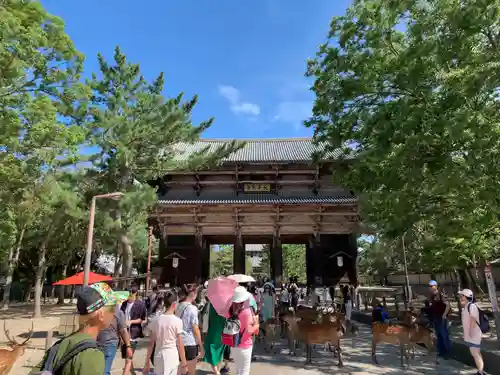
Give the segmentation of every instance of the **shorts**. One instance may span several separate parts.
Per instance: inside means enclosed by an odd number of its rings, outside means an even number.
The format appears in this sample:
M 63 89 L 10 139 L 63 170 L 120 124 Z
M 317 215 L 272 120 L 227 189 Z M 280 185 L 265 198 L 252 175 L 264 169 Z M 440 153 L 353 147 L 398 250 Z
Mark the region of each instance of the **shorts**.
M 121 353 L 122 359 L 127 359 L 127 353 L 126 355 L 127 348 L 125 344 L 122 344 L 120 348 L 121 349 Z M 135 351 L 137 347 L 137 341 L 135 340 L 131 340 L 131 347 L 134 354 L 135 352 Z
M 192 346 L 184 346 L 186 361 L 190 361 L 194 360 L 198 357 L 199 351 L 199 347 L 196 345 Z
M 481 347 L 481 345 L 479 344 L 477 344 L 465 341 L 464 343 L 466 343 L 464 344 L 470 348 L 475 348 L 480 349 Z

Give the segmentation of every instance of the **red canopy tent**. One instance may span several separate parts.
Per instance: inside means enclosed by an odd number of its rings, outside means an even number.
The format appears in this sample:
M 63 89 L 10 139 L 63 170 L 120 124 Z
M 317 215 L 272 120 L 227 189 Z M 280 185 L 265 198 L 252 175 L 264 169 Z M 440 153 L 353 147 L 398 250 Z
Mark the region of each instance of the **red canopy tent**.
M 80 272 L 76 274 L 67 278 L 56 282 L 51 285 L 83 285 L 84 276 L 84 272 Z M 91 272 L 89 274 L 89 284 L 92 284 L 105 281 L 111 281 L 112 277 L 110 276 L 102 275 Z

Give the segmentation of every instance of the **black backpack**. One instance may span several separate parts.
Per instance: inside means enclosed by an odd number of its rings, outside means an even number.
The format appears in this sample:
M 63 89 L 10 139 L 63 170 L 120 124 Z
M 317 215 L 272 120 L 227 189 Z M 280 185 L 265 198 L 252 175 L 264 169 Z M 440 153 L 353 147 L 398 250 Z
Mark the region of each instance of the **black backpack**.
M 483 334 L 489 332 L 490 328 L 490 326 L 488 318 L 484 311 L 479 308 L 476 303 L 476 308 L 478 309 L 479 315 L 479 321 L 476 321 L 476 322 L 480 329 Z M 466 306 L 470 316 L 470 309 L 471 303 L 470 303 Z
M 66 353 L 62 357 L 57 363 L 53 363 L 59 349 L 61 342 L 65 339 L 61 339 L 54 344 L 48 351 L 48 353 L 40 371 L 34 373 L 33 375 L 55 375 L 61 372 L 65 365 L 78 354 L 88 349 L 98 349 L 99 347 L 96 341 L 90 340 L 86 340 L 82 341 L 77 344 Z

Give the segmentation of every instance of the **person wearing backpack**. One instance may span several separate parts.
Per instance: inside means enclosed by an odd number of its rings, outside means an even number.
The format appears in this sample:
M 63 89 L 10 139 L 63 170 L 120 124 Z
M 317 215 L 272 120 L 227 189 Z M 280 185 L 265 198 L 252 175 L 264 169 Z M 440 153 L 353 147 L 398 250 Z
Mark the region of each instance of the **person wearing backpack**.
M 40 367 L 40 371 L 35 373 L 39 375 L 90 375 L 103 374 L 105 369 L 104 353 L 100 350 L 96 340 L 100 331 L 110 326 L 114 315 L 117 298 L 107 283 L 98 283 L 83 288 L 77 297 L 77 311 L 79 315 L 80 329 L 76 332 L 55 343 L 47 352 Z
M 230 347 L 233 357 L 236 369 L 236 375 L 249 375 L 252 358 L 253 344 L 253 336 L 259 332 L 259 319 L 254 313 L 252 308 L 248 304 L 244 304 L 250 299 L 251 294 L 242 286 L 238 286 L 234 291 L 232 302 L 229 313 L 229 317 L 226 321 L 222 335 L 222 343 Z
M 486 315 L 479 308 L 475 302 L 473 292 L 468 289 L 464 289 L 458 293 L 460 297 L 460 303 L 462 307 L 461 317 L 464 335 L 464 343 L 468 346 L 477 368 L 477 374 L 484 374 L 484 364 L 480 349 L 483 331 L 487 331 L 485 333 L 489 330 L 489 324 Z
M 194 303 L 197 293 L 197 289 L 195 285 L 185 285 L 178 295 L 179 303 L 176 309 L 176 316 L 182 320 L 183 324 L 182 339 L 184 347 L 186 360 L 187 362 L 189 375 L 195 375 L 198 359 L 199 357 L 203 358 L 205 355 L 199 324 L 198 310 Z

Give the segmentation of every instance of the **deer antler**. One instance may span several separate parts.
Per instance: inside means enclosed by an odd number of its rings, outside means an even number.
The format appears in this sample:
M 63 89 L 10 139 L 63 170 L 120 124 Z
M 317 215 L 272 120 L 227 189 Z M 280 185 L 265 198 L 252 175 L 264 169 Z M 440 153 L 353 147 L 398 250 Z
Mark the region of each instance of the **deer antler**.
M 20 345 L 24 345 L 30 340 L 34 333 L 34 322 L 35 321 L 31 320 L 31 329 L 29 331 L 27 339 L 23 341 Z
M 28 338 L 21 343 L 17 342 L 17 340 L 13 337 L 11 337 L 9 333 L 10 331 L 6 329 L 6 322 L 4 319 L 4 332 L 6 337 L 9 341 L 9 342 L 18 346 L 22 346 L 26 344 L 31 338 L 33 336 L 34 330 L 34 322 L 33 320 L 31 321 L 32 325 L 31 329 L 30 329 L 28 334 Z
M 16 343 L 15 340 L 12 339 L 9 334 L 9 330 L 6 329 L 6 320 L 3 321 L 4 325 L 3 323 L 4 332 L 6 337 L 10 344 L 11 343 Z

